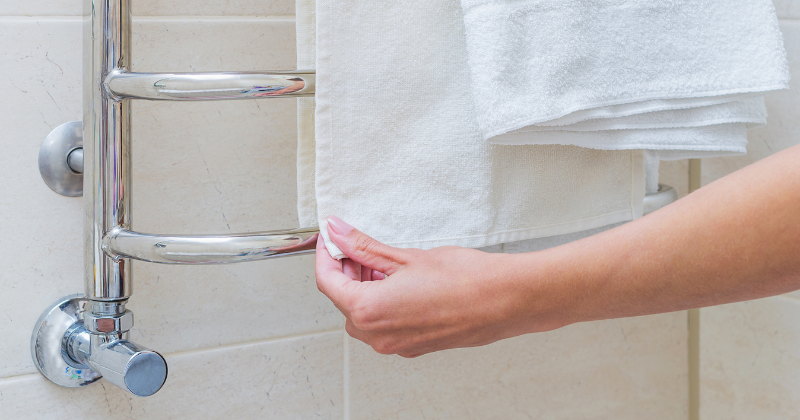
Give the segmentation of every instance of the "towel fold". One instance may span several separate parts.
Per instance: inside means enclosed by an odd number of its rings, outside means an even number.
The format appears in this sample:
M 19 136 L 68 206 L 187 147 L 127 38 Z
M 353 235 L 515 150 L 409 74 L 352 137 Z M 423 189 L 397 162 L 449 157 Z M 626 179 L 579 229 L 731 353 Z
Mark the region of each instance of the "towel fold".
M 482 137 L 471 92 L 463 16 L 458 0 L 409 0 L 402 2 L 381 2 L 358 0 L 319 0 L 316 5 L 316 53 L 317 89 L 314 115 L 309 114 L 310 101 L 300 103 L 298 177 L 300 214 L 303 225 L 318 222 L 323 236 L 327 236 L 326 218 L 334 214 L 379 240 L 395 246 L 429 248 L 444 245 L 478 247 L 583 231 L 629 220 L 641 215 L 644 192 L 643 153 L 635 150 L 601 150 L 559 145 L 508 146 L 488 144 Z M 304 28 L 312 19 L 311 0 L 298 0 L 298 16 L 299 48 L 306 50 L 297 57 L 308 57 L 314 43 Z M 328 240 L 328 251 L 341 259 L 341 252 Z
M 632 0 L 462 0 L 472 89 L 478 121 L 483 138 L 498 144 L 563 144 L 611 149 L 639 149 L 666 150 L 669 158 L 703 157 L 745 152 L 746 139 L 743 126 L 765 123 L 765 110 L 760 93 L 788 87 L 789 71 L 774 8 L 770 0 L 730 0 L 726 1 L 690 0 L 662 1 Z M 673 130 L 719 125 L 739 125 L 735 128 Z M 628 133 L 645 128 L 650 132 Z M 725 130 L 727 137 L 718 135 Z

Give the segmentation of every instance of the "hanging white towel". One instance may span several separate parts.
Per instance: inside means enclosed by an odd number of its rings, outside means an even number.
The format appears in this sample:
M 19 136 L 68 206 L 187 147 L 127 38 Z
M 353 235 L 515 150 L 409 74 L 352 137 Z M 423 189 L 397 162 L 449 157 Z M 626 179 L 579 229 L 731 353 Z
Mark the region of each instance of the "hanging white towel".
M 746 144 L 745 125 L 765 123 L 765 111 L 760 93 L 788 87 L 789 71 L 775 12 L 771 0 L 735 0 L 719 1 L 697 0 L 658 1 L 638 0 L 462 0 L 472 84 L 479 125 L 484 139 L 500 144 L 566 144 L 605 149 L 651 149 L 662 158 L 702 157 L 744 153 Z
M 314 211 L 308 207 L 314 198 L 322 235 L 327 235 L 325 217 L 335 214 L 379 240 L 396 246 L 428 248 L 443 245 L 477 247 L 582 231 L 628 220 L 640 216 L 644 192 L 642 152 L 626 150 L 608 151 L 557 145 L 505 146 L 489 144 L 482 139 L 471 94 L 463 21 L 458 0 L 413 0 L 401 2 L 380 2 L 361 0 L 319 0 L 316 6 L 316 59 L 317 79 L 315 139 L 301 138 L 299 162 L 301 223 L 309 223 Z M 308 134 L 310 117 L 301 103 L 301 131 Z M 314 162 L 314 192 L 310 194 L 308 166 Z M 309 13 L 299 8 L 308 1 L 298 2 L 298 20 L 308 21 Z M 330 254 L 341 258 L 341 252 L 327 240 Z M 310 41 L 298 38 L 301 48 L 311 48 Z
M 315 98 L 298 98 L 298 139 L 297 162 L 298 196 L 298 217 L 301 227 L 317 226 L 317 207 L 315 185 L 316 157 L 315 130 L 314 124 L 315 104 Z M 316 0 L 296 0 L 297 70 L 316 70 Z

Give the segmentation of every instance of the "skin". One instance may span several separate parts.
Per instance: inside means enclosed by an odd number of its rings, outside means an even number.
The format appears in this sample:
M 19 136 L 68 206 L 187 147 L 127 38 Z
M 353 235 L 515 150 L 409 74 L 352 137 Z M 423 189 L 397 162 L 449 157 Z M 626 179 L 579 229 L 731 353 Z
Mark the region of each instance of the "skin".
M 645 217 L 594 236 L 543 251 L 521 254 L 494 254 L 458 247 L 444 247 L 427 250 L 395 248 L 378 242 L 334 216 L 328 219 L 330 239 L 349 257 L 340 261 L 330 257 L 320 236 L 317 246 L 316 269 L 318 287 L 346 317 L 346 332 L 371 346 L 379 353 L 413 357 L 445 349 L 485 345 L 504 338 L 556 329 L 573 323 L 676 311 L 761 298 L 800 289 L 800 146 L 795 146 L 758 162 L 706 186 L 688 196 Z

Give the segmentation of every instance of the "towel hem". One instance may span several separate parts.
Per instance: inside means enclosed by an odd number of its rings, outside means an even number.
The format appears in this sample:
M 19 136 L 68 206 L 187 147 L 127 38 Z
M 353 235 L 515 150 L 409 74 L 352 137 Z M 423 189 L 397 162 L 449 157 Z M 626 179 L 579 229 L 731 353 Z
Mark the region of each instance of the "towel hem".
M 479 248 L 504 243 L 515 242 L 524 240 L 542 238 L 574 233 L 632 220 L 636 217 L 635 209 L 628 209 L 589 218 L 563 223 L 529 228 L 525 228 L 506 231 L 467 236 L 410 241 L 386 242 L 390 246 L 406 248 L 420 247 L 427 249 L 448 245 L 475 248 Z
M 575 112 L 584 111 L 607 106 L 622 105 L 654 100 L 687 99 L 692 99 L 713 98 L 728 95 L 740 95 L 766 93 L 772 91 L 787 89 L 789 85 L 785 84 L 773 85 L 727 90 L 729 91 L 705 92 L 685 93 L 686 96 L 679 95 L 664 97 L 672 93 L 658 92 L 648 93 L 649 96 L 644 96 L 619 100 L 599 101 L 578 106 L 544 117 L 525 117 L 513 120 L 504 124 L 502 128 L 494 130 L 484 134 L 484 140 L 494 143 L 489 139 L 518 130 L 533 125 L 564 117 Z

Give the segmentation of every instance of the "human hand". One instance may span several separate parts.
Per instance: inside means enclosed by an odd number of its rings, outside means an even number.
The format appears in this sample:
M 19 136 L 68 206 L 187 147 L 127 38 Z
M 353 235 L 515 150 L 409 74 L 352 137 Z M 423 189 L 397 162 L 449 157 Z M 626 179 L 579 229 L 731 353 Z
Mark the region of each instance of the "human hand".
M 346 318 L 346 330 L 349 335 L 371 346 L 379 353 L 415 357 L 431 352 L 453 348 L 478 346 L 529 332 L 550 330 L 566 324 L 553 321 L 548 305 L 530 306 L 540 300 L 533 291 L 537 290 L 535 282 L 522 280 L 531 273 L 517 263 L 514 255 L 489 253 L 458 247 L 444 247 L 427 250 L 395 248 L 381 243 L 355 229 L 333 215 L 328 221 L 330 239 L 349 257 L 338 262 L 330 256 L 320 235 L 317 245 L 316 262 L 317 285 L 324 294 L 329 297 Z

